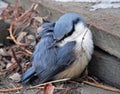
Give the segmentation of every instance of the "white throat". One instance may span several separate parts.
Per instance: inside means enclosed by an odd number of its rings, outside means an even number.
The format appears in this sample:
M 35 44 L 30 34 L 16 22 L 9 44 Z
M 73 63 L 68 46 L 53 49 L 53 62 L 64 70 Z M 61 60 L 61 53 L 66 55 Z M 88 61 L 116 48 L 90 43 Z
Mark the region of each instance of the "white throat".
M 57 45 L 62 46 L 64 45 L 68 42 L 72 41 L 76 41 L 75 49 L 77 50 L 81 50 L 83 48 L 85 50 L 88 60 L 92 59 L 91 58 L 91 54 L 93 53 L 93 45 L 92 34 L 90 30 L 88 30 L 90 29 L 85 26 L 84 25 L 83 23 L 79 23 L 75 26 L 75 30 L 72 35 L 66 38 L 61 42 Z M 82 48 L 81 46 L 82 44 Z

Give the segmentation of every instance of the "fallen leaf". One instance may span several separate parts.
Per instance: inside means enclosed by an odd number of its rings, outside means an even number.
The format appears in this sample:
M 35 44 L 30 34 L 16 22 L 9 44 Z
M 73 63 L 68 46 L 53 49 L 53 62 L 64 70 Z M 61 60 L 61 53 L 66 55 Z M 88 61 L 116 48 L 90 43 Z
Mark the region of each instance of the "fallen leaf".
M 21 79 L 21 75 L 19 73 L 15 73 L 9 77 L 10 79 L 16 82 L 20 82 Z
M 9 56 L 9 55 L 5 49 L 0 48 L 0 55 L 5 56 Z
M 30 34 L 30 35 L 27 36 L 27 38 L 29 45 L 35 46 L 36 44 L 36 40 L 34 36 Z
M 1 15 L 4 9 L 8 7 L 8 3 L 4 2 L 5 1 L 0 1 L 0 15 Z
M 15 59 L 12 57 L 11 61 L 12 63 L 16 63 Z
M 8 63 L 6 66 L 6 70 L 7 69 L 11 66 L 12 66 L 12 63 Z
M 43 23 L 43 18 L 41 17 L 34 17 L 34 19 L 41 23 Z
M 53 94 L 54 90 L 55 87 L 50 83 L 48 85 L 47 83 L 44 87 L 44 94 Z

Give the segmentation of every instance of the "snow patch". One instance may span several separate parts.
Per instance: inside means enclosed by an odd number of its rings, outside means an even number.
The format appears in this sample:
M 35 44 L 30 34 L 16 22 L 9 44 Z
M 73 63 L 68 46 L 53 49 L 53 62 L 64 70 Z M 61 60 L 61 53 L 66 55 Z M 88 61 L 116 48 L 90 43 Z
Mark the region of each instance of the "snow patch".
M 56 0 L 54 1 L 65 2 L 120 2 L 120 0 Z
M 102 9 L 111 8 L 120 8 L 120 0 L 56 0 L 54 1 L 61 2 L 90 2 L 88 3 L 92 2 L 93 3 L 94 2 L 95 3 L 90 10 L 90 11 L 94 11 L 98 9 Z

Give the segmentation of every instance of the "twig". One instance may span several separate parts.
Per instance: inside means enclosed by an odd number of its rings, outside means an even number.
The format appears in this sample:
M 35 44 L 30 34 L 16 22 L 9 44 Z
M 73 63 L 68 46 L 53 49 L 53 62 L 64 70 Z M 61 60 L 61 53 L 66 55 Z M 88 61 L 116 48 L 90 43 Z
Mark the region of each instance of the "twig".
M 60 88 L 62 87 L 58 88 L 60 87 L 55 87 L 56 90 L 64 90 L 68 88 Z M 44 87 L 35 87 L 39 89 L 44 89 Z
M 45 85 L 50 83 L 54 83 L 66 81 L 70 80 L 70 78 L 66 78 L 64 79 L 56 80 L 48 82 L 34 86 L 30 87 L 30 89 L 32 89 Z
M 0 89 L 0 92 L 6 92 L 15 91 L 23 89 L 22 85 L 21 87 L 12 88 L 6 89 Z
M 99 84 L 99 82 L 98 82 L 93 78 L 89 76 L 88 75 L 88 79 L 92 80 L 95 84 Z
M 33 4 L 31 8 L 19 17 L 15 19 L 16 20 L 12 22 L 9 29 L 10 37 L 13 41 L 14 43 L 20 46 L 21 45 L 26 45 L 19 42 L 17 42 L 12 32 L 13 28 L 13 27 L 17 21 L 18 22 L 22 20 L 22 19 L 26 19 L 25 18 L 30 16 L 33 10 L 35 10 L 37 8 L 38 4 Z M 19 47 L 24 50 L 31 55 L 33 53 L 31 52 L 26 49 L 22 47 Z
M 7 92 L 18 91 L 19 89 L 19 91 L 23 89 L 25 87 L 21 86 L 19 87 L 12 88 L 6 89 L 0 89 L 0 94 L 2 92 L 3 93 Z M 56 90 L 63 90 L 67 88 L 61 88 L 55 87 Z M 37 87 L 32 89 L 44 89 L 43 85 L 42 87 Z M 33 88 L 29 88 L 27 89 L 31 89 Z
M 15 22 L 17 22 L 21 21 L 21 20 L 26 18 L 26 17 L 30 16 L 32 12 L 31 11 L 35 10 L 38 6 L 38 4 L 34 4 L 36 3 L 32 4 L 31 8 L 28 10 L 15 20 Z
M 18 11 L 19 5 L 19 0 L 16 0 L 15 3 L 14 9 L 15 8 L 13 12 L 13 15 L 15 18 L 16 19 L 18 15 Z
M 20 47 L 20 48 L 29 54 L 32 55 L 32 52 L 28 50 L 23 47 Z
M 55 83 L 69 80 L 69 78 L 65 78 L 67 79 L 62 79 L 49 82 L 48 82 L 34 86 L 32 86 L 26 89 L 33 89 L 40 88 L 38 89 L 43 88 L 41 89 L 45 88 L 43 86 L 49 83 Z M 22 85 L 21 87 L 12 88 L 6 89 L 1 89 L 0 92 L 6 92 L 15 91 L 23 89 Z M 54 88 L 57 89 L 66 89 L 64 88 Z M 41 88 L 41 86 L 42 86 L 42 87 Z
M 11 49 L 13 56 L 20 70 L 21 71 L 22 71 L 22 67 L 19 62 L 17 58 L 13 49 Z
M 13 33 L 15 31 L 13 29 L 16 23 L 22 21 L 27 18 L 28 20 L 30 18 L 32 13 L 33 13 L 34 9 L 35 11 L 38 6 L 38 3 L 33 3 L 29 10 L 25 11 L 22 15 L 18 17 L 16 16 L 12 23 L 11 24 L 9 29 L 10 39 L 23 50 L 29 54 L 30 54 L 31 56 L 32 52 L 24 48 L 23 46 L 27 46 L 27 44 L 21 43 L 18 41 L 16 39 Z M 17 8 L 18 6 L 16 3 L 16 9 L 15 7 L 16 11 L 14 12 L 17 12 Z M 31 22 L 28 24 L 27 25 L 25 28 L 28 26 L 30 26 Z M 23 29 L 24 29 L 24 28 L 23 27 Z M 21 46 L 22 46 L 22 47 L 21 48 Z
M 9 29 L 10 36 L 14 43 L 20 46 L 21 45 L 23 45 L 21 43 L 17 42 L 14 36 L 13 35 L 12 30 L 14 23 L 12 23 Z M 31 55 L 33 53 L 28 50 L 22 47 L 19 47 L 22 49 L 26 52 Z
M 115 92 L 119 92 L 120 94 L 120 89 L 115 88 L 108 86 L 107 86 L 100 84 L 96 84 L 91 82 L 85 81 L 83 81 L 83 83 L 96 87 L 106 90 L 112 91 Z
M 23 46 L 26 46 L 26 44 L 21 43 L 16 41 L 16 40 L 12 32 L 13 26 L 14 26 L 14 22 L 12 22 L 9 29 L 10 38 L 12 39 L 15 44 Z
M 16 68 L 17 64 L 18 63 L 14 63 L 6 69 L 0 70 L 0 72 L 4 72 L 12 70 Z
M 49 82 L 48 82 L 34 86 L 32 86 L 26 89 L 34 89 L 38 88 L 41 89 L 39 88 L 43 89 L 44 87 L 43 86 L 49 83 L 55 83 L 69 80 L 71 78 L 68 78 L 64 79 L 57 80 Z M 23 86 L 14 88 L 4 89 L 0 89 L 0 92 L 7 92 L 20 90 L 24 88 Z M 54 88 L 57 89 L 66 89 L 64 88 Z

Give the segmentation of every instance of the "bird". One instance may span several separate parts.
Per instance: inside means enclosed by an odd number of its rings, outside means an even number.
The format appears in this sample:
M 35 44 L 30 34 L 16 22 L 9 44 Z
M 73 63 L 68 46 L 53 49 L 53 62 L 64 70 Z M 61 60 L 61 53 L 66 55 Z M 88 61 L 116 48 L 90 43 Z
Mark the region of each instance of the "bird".
M 52 80 L 68 78 L 72 79 L 78 77 L 84 70 L 88 64 L 91 59 L 93 53 L 94 47 L 92 33 L 90 29 L 87 26 L 84 20 L 79 14 L 75 13 L 66 13 L 60 17 L 56 22 L 49 22 L 42 25 L 42 29 L 40 30 L 39 31 L 38 36 L 42 38 L 40 40 L 38 43 L 35 48 L 35 50 L 32 55 L 32 65 L 26 72 L 22 74 L 21 78 L 21 82 L 26 83 L 27 83 L 35 76 L 37 76 L 39 80 L 39 83 L 43 83 Z

